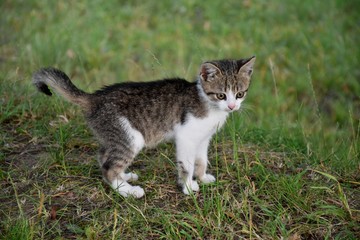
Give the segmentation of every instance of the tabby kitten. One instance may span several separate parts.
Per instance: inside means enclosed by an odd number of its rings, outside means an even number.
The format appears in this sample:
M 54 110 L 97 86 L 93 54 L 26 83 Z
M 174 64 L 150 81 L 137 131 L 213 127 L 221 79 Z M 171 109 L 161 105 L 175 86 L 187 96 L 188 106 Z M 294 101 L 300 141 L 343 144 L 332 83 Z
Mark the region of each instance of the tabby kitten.
M 250 83 L 255 57 L 245 59 L 212 61 L 206 62 L 201 65 L 197 81 L 192 83 L 182 79 L 167 79 L 159 81 L 136 83 L 120 83 L 109 86 L 90 94 L 78 89 L 70 80 L 66 74 L 56 68 L 45 68 L 40 70 L 33 75 L 33 82 L 40 91 L 50 96 L 52 95 L 48 85 L 69 101 L 79 105 L 82 109 L 89 125 L 100 143 L 99 156 L 98 160 L 105 180 L 124 197 L 132 196 L 140 199 L 144 194 L 144 190 L 139 186 L 132 186 L 128 182 L 138 180 L 137 174 L 124 172 L 136 156 L 145 147 L 152 147 L 164 140 L 174 140 L 176 145 L 176 158 L 178 169 L 178 179 L 184 193 L 189 194 L 194 191 L 199 191 L 199 186 L 194 176 L 203 183 L 210 183 L 215 181 L 215 177 L 207 172 L 208 159 L 207 155 L 209 143 L 213 134 L 223 125 L 229 113 L 238 110 L 247 93 Z

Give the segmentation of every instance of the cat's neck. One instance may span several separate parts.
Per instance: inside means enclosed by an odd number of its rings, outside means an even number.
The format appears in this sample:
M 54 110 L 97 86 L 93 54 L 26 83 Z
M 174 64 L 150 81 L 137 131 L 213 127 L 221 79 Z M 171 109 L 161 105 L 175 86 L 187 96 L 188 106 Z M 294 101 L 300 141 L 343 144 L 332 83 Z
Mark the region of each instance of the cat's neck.
M 196 84 L 196 86 L 200 99 L 208 104 L 206 104 L 209 108 L 210 106 L 210 101 L 207 97 L 205 92 L 204 91 L 203 87 L 202 87 L 200 79 L 197 79 Z

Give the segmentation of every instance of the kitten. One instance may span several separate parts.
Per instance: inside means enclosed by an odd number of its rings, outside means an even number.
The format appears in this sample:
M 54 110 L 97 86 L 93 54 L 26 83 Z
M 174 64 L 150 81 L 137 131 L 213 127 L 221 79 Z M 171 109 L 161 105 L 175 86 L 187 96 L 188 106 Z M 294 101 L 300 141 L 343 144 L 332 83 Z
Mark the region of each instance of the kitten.
M 213 134 L 223 125 L 229 113 L 238 110 L 247 93 L 250 83 L 255 57 L 246 59 L 211 61 L 202 63 L 196 83 L 180 79 L 167 79 L 159 81 L 136 83 L 120 83 L 109 86 L 90 94 L 78 89 L 70 80 L 66 74 L 56 68 L 45 68 L 40 70 L 33 75 L 33 82 L 39 91 L 51 96 L 52 94 L 48 87 L 49 86 L 69 101 L 79 105 L 82 109 L 89 125 L 100 143 L 99 156 L 98 160 L 105 180 L 124 197 L 132 196 L 140 199 L 144 194 L 144 190 L 139 186 L 132 186 L 128 182 L 137 180 L 138 176 L 134 173 L 125 173 L 125 171 L 139 152 L 145 147 L 152 147 L 165 140 L 174 140 L 176 145 L 176 158 L 178 169 L 178 179 L 184 193 L 189 194 L 200 189 L 195 177 L 203 183 L 210 183 L 215 181 L 215 177 L 207 172 L 208 159 L 207 155 L 209 143 Z

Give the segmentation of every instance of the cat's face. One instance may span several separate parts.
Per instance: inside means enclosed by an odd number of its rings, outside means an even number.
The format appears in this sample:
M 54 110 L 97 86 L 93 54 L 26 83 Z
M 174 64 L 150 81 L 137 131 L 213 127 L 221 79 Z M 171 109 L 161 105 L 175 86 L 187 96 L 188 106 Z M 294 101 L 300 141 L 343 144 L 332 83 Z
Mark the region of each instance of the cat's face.
M 253 71 L 253 65 L 255 61 L 255 57 L 247 59 L 235 60 L 228 60 L 212 61 L 203 63 L 200 70 L 199 80 L 203 90 L 209 101 L 211 106 L 220 110 L 228 112 L 239 110 L 242 103 L 247 93 L 250 83 L 251 76 Z

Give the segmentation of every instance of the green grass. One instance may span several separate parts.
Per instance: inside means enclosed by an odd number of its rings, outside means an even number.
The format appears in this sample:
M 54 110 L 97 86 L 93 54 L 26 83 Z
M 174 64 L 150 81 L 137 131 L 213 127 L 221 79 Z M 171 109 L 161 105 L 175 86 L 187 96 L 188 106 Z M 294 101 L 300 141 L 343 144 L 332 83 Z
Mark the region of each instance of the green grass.
M 0 30 L 0 137 L 0 239 L 9 239 L 156 239 L 360 239 L 360 232 L 360 97 L 360 52 L 359 3 L 355 1 L 279 1 L 162 1 L 6 1 L 1 1 Z M 209 152 L 211 162 L 210 171 L 217 176 L 217 183 L 201 187 L 201 191 L 193 196 L 184 196 L 176 184 L 173 144 L 164 144 L 155 149 L 144 150 L 130 169 L 140 174 L 139 185 L 145 188 L 146 196 L 142 199 L 124 199 L 103 182 L 96 158 L 97 145 L 78 108 L 57 97 L 48 98 L 36 92 L 30 81 L 32 72 L 43 66 L 56 66 L 66 71 L 80 88 L 90 92 L 104 85 L 124 81 L 143 81 L 178 76 L 193 80 L 202 61 L 213 59 L 250 57 L 255 54 L 257 58 L 252 84 L 243 110 L 231 116 L 226 125 L 213 139 Z

